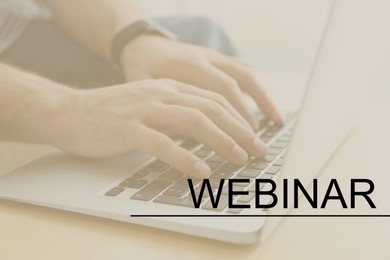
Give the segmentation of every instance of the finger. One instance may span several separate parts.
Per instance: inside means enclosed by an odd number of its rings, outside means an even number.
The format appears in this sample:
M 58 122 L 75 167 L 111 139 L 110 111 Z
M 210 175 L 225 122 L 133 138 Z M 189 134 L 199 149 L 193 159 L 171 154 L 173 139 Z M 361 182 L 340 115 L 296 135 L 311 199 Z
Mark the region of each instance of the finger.
M 134 68 L 128 69 L 125 68 L 123 72 L 124 76 L 127 81 L 135 81 L 149 79 L 153 77 L 147 72 L 145 70 L 139 69 Z
M 180 87 L 179 91 L 182 93 L 201 97 L 206 98 L 213 101 L 218 103 L 224 107 L 232 116 L 238 120 L 247 127 L 247 128 L 252 129 L 252 128 L 249 124 L 243 117 L 226 99 L 226 98 L 219 94 L 215 92 L 204 89 L 202 89 L 189 85 L 179 82 L 175 82 L 176 85 Z
M 146 127 L 141 127 L 135 131 L 134 131 L 137 137 L 136 140 L 136 148 L 143 151 L 153 155 L 158 158 L 158 159 L 171 165 L 178 170 L 191 176 L 198 178 L 206 178 L 210 175 L 211 171 L 208 165 L 203 161 L 190 152 L 184 149 L 177 144 L 171 139 L 167 136 L 153 129 Z
M 235 141 L 235 140 L 219 128 L 205 115 L 197 109 L 176 105 L 165 105 L 160 108 L 159 116 L 153 116 L 145 123 L 153 128 L 164 129 L 178 133 L 185 136 L 188 136 L 210 147 L 218 153 L 225 157 L 233 163 L 238 164 L 244 164 L 248 159 L 248 153 L 240 147 Z
M 177 105 L 186 106 L 194 108 L 200 111 L 205 115 L 223 131 L 230 136 L 243 148 L 251 154 L 258 157 L 263 157 L 267 150 L 266 144 L 256 137 L 255 133 L 252 130 L 245 127 L 232 116 L 223 106 L 216 102 L 212 100 L 197 96 L 184 94 L 179 96 L 180 98 L 176 104 Z
M 228 58 L 236 62 L 245 67 L 249 69 L 253 69 L 254 67 L 253 65 L 245 61 L 238 57 L 234 57 L 230 56 Z M 222 54 L 221 56 L 223 56 Z
M 260 83 L 259 83 L 254 74 L 251 70 L 238 64 L 227 57 L 224 57 L 224 60 L 220 59 L 212 63 L 221 70 L 233 77 L 237 81 L 244 91 L 246 91 L 256 102 L 262 110 L 266 116 L 272 120 L 277 124 L 283 124 L 283 118 L 278 111 L 276 107 Z
M 218 52 L 215 51 L 209 48 L 204 48 L 203 50 L 207 53 L 208 57 L 211 57 L 216 60 L 221 59 L 221 57 L 227 57 L 230 59 L 235 61 L 243 66 L 248 68 L 249 69 L 253 69 L 254 66 L 250 63 L 246 61 L 239 57 L 233 56 L 227 56 Z
M 214 66 L 207 63 L 197 67 L 198 71 L 196 72 L 202 75 L 198 80 L 194 85 L 217 92 L 226 98 L 231 104 L 245 119 L 249 123 L 253 129 L 258 129 L 258 123 L 245 98 L 239 86 L 235 80 L 224 72 L 220 70 Z

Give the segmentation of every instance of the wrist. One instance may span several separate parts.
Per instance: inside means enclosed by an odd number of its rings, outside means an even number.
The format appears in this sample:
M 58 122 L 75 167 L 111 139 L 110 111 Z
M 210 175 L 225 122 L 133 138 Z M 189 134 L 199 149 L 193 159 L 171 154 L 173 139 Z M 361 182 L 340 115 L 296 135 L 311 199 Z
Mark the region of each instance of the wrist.
M 146 35 L 141 35 L 136 38 L 125 46 L 120 56 L 120 67 L 124 69 L 133 67 L 140 68 L 151 62 L 150 59 L 150 53 L 154 52 L 156 48 L 163 49 L 165 45 L 175 40 L 158 35 L 154 35 L 144 34 Z
M 71 140 L 71 130 L 76 110 L 75 108 L 79 106 L 80 100 L 81 90 L 63 86 L 60 86 L 48 92 L 37 116 L 39 117 L 37 122 L 48 122 L 40 128 L 40 133 L 41 143 L 55 146 L 61 148 L 68 142 Z
M 69 112 L 78 100 L 78 91 L 48 80 L 33 74 L 28 73 L 0 63 L 0 95 L 1 99 L 0 106 L 0 139 L 2 140 L 41 144 L 59 146 L 62 141 L 65 127 L 70 119 Z

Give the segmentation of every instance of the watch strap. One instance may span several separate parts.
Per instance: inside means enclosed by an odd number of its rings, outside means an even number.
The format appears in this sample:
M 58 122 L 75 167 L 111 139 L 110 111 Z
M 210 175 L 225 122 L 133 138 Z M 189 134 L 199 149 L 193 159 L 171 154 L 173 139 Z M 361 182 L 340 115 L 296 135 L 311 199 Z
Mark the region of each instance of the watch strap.
M 139 20 L 127 26 L 117 33 L 114 37 L 111 44 L 111 58 L 115 65 L 121 67 L 121 63 L 120 58 L 123 50 L 126 45 L 132 40 L 138 36 L 144 34 L 150 34 L 159 35 L 168 38 L 173 39 L 177 39 L 176 35 L 167 30 L 159 25 L 153 21 L 149 20 Z

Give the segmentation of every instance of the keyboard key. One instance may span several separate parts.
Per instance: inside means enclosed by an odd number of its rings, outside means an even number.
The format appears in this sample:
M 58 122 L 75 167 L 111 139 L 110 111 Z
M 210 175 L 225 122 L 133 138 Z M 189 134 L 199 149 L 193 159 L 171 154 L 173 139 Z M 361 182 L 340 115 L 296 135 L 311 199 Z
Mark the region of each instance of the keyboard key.
M 213 208 L 211 201 L 208 201 L 202 208 L 204 209 L 217 211 L 221 211 L 225 209 L 228 204 L 228 196 L 221 195 L 217 208 Z
M 144 168 L 145 171 L 156 172 L 163 172 L 170 168 L 171 166 L 161 161 L 156 161 Z
M 268 144 L 271 140 L 273 138 L 265 137 L 261 137 L 261 140 L 266 144 Z
M 212 171 L 213 171 L 219 167 L 221 165 L 219 163 L 213 162 L 209 162 L 207 163 L 211 170 Z
M 282 149 L 287 147 L 288 143 L 286 142 L 278 141 L 276 141 L 272 143 L 271 148 L 280 148 Z
M 238 202 L 243 203 L 248 203 L 255 197 L 255 193 L 250 193 L 247 195 L 242 195 L 238 198 Z
M 138 189 L 142 187 L 148 183 L 148 181 L 143 179 L 130 178 L 127 179 L 118 185 L 121 187 L 128 188 Z
M 268 155 L 266 155 L 262 158 L 261 159 L 262 161 L 269 162 L 273 161 L 276 157 L 277 156 L 266 154 Z
M 271 132 L 267 131 L 261 135 L 260 138 L 260 139 L 264 140 L 265 139 L 271 139 L 275 134 Z
M 193 186 L 195 186 L 203 180 L 199 179 L 196 179 L 188 177 L 190 176 L 186 176 L 184 177 L 175 183 L 175 186 L 189 187 L 188 180 L 189 179 L 191 179 L 193 184 Z
M 227 171 L 220 169 L 216 171 L 210 176 L 210 178 L 221 179 L 226 179 L 230 178 L 233 174 L 235 172 L 229 171 Z
M 213 178 L 209 179 L 210 184 L 212 188 L 217 189 L 219 188 L 221 181 L 221 179 L 220 179 Z M 224 181 L 224 186 L 227 182 L 228 181 Z
M 262 134 L 260 137 L 260 139 L 266 143 L 269 143 L 273 137 L 275 135 L 265 132 L 267 133 Z
M 241 177 L 237 176 L 237 177 L 233 179 L 249 179 L 249 182 L 235 182 L 233 183 L 233 187 L 246 187 L 253 181 L 247 177 Z
M 273 177 L 273 175 L 267 174 L 264 174 L 260 175 L 261 176 L 257 179 L 272 179 Z
M 181 178 L 184 174 L 181 172 L 175 169 L 171 169 L 161 175 L 159 178 L 164 180 L 171 181 L 175 181 Z
M 164 195 L 177 197 L 181 197 L 186 194 L 189 190 L 189 188 L 187 187 L 181 186 L 177 186 L 175 185 L 170 187 L 162 194 Z
M 229 195 L 229 190 L 228 185 L 226 185 L 223 187 L 222 194 L 225 195 Z M 233 190 L 236 191 L 241 191 L 245 189 L 243 187 L 239 187 L 235 185 L 234 186 Z
M 267 154 L 268 155 L 279 155 L 283 150 L 284 149 L 274 148 L 269 148 Z
M 205 188 L 203 192 L 203 197 L 201 198 L 209 198 L 209 192 L 207 188 Z M 194 190 L 195 192 L 196 197 L 198 198 L 200 194 L 201 186 L 198 187 L 194 189 L 196 190 Z M 217 190 L 218 189 L 212 189 L 212 193 L 214 194 Z
M 280 168 L 281 167 L 274 166 L 272 166 L 268 168 L 265 172 L 267 174 L 273 175 L 279 172 Z
M 244 169 L 240 171 L 237 176 L 239 177 L 243 177 L 252 178 L 252 179 L 257 177 L 260 173 L 260 170 L 250 169 Z
M 220 155 L 216 154 L 212 155 L 209 159 L 208 157 L 207 162 L 212 162 L 221 163 L 226 161 L 226 159 Z
M 141 170 L 133 174 L 131 177 L 134 178 L 138 179 L 143 178 L 149 174 L 150 173 L 152 172 L 142 169 L 144 170 Z
M 231 163 L 225 163 L 221 168 L 221 170 L 234 172 L 237 171 L 243 167 L 242 165 L 235 165 Z
M 256 183 L 254 182 L 248 189 L 248 191 L 252 193 L 256 192 Z M 262 190 L 265 186 L 266 184 L 265 183 L 261 183 L 260 186 L 260 190 Z
M 255 159 L 251 161 L 250 161 L 245 168 L 252 169 L 260 170 L 264 170 L 269 164 L 270 163 L 265 162 L 261 159 Z
M 130 198 L 132 199 L 146 201 L 150 200 L 158 194 L 163 191 L 169 186 L 173 183 L 170 182 L 161 180 L 154 180 L 154 181 L 150 183 L 136 193 Z
M 297 116 L 297 111 L 292 111 L 294 112 L 290 112 L 285 115 L 286 120 L 288 120 L 295 119 Z
M 114 197 L 118 195 L 125 190 L 124 188 L 120 187 L 115 187 L 113 188 L 104 194 L 107 196 Z
M 202 159 L 204 159 L 210 156 L 213 152 L 209 150 L 206 150 L 200 149 L 194 153 L 196 156 Z
M 226 211 L 229 213 L 234 214 L 238 214 L 244 209 L 240 208 L 230 208 Z
M 282 127 L 283 126 L 280 126 L 274 125 L 270 127 L 267 131 L 267 133 L 274 134 L 280 131 Z
M 291 139 L 290 136 L 285 136 L 283 135 L 281 136 L 276 140 L 282 142 L 287 142 L 287 144 L 290 140 Z
M 259 124 L 260 128 L 264 128 L 267 127 L 270 122 L 271 121 L 267 118 L 263 117 L 263 118 L 259 120 Z
M 154 201 L 154 202 L 166 204 L 179 206 L 190 207 L 194 207 L 194 205 L 192 199 L 189 197 L 182 198 L 166 196 L 158 196 Z
M 198 146 L 200 144 L 192 139 L 188 139 L 182 143 L 181 146 L 183 148 L 187 150 L 192 150 Z
M 283 162 L 283 158 L 280 158 L 276 160 L 273 164 L 273 165 L 278 166 L 282 166 Z
M 204 150 L 205 151 L 214 151 L 214 150 L 207 146 L 203 145 L 202 145 L 200 149 Z

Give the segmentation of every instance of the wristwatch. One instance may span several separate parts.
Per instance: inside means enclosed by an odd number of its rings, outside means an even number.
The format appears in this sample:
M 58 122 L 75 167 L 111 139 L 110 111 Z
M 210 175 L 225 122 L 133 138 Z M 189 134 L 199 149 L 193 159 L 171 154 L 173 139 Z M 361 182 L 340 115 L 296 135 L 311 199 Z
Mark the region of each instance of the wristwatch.
M 111 58 L 115 65 L 121 67 L 120 61 L 120 57 L 123 50 L 126 45 L 135 38 L 140 35 L 147 34 L 157 35 L 165 37 L 171 39 L 177 39 L 177 36 L 160 25 L 154 21 L 149 19 L 139 20 L 132 23 L 124 28 L 115 35 L 112 41 L 111 46 Z

